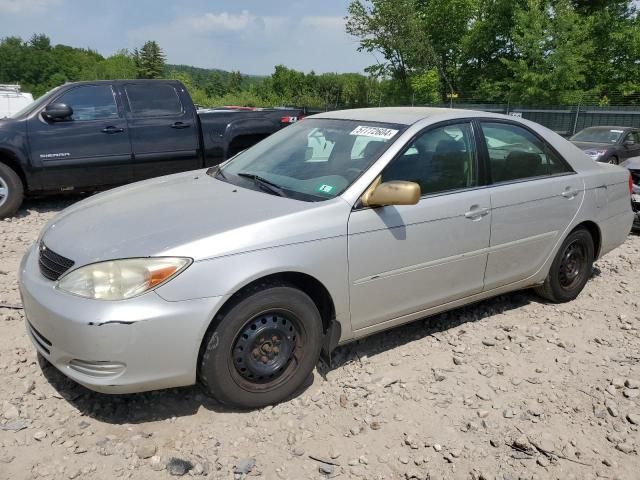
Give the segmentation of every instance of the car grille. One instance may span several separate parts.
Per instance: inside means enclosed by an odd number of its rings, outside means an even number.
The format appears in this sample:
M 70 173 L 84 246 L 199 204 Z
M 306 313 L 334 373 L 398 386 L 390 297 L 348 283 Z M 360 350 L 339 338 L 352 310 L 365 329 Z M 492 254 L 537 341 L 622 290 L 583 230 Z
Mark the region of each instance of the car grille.
M 52 347 L 52 343 L 45 337 L 36 330 L 30 322 L 27 322 L 29 332 L 34 340 L 37 344 L 46 354 L 50 354 L 50 347 Z
M 39 244 L 39 267 L 43 276 L 48 279 L 54 281 L 58 280 L 63 274 L 73 266 L 75 262 L 52 251 L 42 242 Z

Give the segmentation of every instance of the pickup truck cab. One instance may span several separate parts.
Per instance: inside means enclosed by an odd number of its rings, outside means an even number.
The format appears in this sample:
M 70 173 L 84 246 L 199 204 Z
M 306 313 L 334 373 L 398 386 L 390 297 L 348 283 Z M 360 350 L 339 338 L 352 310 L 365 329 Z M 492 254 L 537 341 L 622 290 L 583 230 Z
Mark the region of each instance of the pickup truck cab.
M 14 214 L 21 204 L 24 196 L 49 192 L 97 190 L 154 177 L 216 165 L 301 117 L 303 113 L 300 109 L 216 109 L 197 111 L 187 90 L 181 82 L 172 80 L 119 80 L 69 83 L 55 88 L 9 118 L 0 120 L 0 218 Z

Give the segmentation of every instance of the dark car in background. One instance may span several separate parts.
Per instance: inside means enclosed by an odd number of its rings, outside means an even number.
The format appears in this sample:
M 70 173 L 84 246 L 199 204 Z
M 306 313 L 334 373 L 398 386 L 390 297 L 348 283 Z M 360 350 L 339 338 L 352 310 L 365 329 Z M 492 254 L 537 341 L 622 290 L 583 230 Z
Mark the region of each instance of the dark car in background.
M 631 157 L 640 156 L 640 129 L 631 127 L 627 127 L 596 126 L 586 128 L 572 136 L 569 140 L 585 152 L 590 157 L 596 161 L 607 163 L 618 164 L 626 159 Z
M 635 215 L 634 219 L 633 228 L 634 231 L 640 231 L 640 156 L 628 159 L 620 164 L 629 170 L 631 174 L 632 188 L 632 208 Z

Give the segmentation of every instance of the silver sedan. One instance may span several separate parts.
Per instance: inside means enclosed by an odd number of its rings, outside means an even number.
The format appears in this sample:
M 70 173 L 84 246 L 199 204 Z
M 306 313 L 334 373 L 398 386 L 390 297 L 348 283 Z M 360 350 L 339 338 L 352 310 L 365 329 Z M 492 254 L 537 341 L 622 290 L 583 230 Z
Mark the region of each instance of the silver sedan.
M 581 292 L 590 275 L 593 261 L 623 243 L 632 225 L 629 172 L 617 166 L 593 162 L 572 144 L 542 126 L 512 117 L 451 109 L 389 108 L 331 112 L 310 117 L 277 133 L 220 166 L 146 181 L 106 192 L 73 205 L 49 223 L 24 258 L 19 273 L 28 334 L 39 353 L 67 376 L 97 392 L 124 393 L 203 383 L 218 400 L 236 406 L 257 407 L 291 398 L 309 376 L 323 351 L 327 356 L 336 346 L 392 327 L 506 292 L 532 287 L 550 302 L 569 302 Z

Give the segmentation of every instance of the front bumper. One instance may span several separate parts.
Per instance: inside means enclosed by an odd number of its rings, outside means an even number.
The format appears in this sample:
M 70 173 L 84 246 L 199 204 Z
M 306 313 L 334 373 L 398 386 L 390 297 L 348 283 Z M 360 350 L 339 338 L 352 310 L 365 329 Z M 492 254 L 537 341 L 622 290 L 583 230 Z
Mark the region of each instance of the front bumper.
M 130 393 L 195 384 L 196 378 L 197 362 L 200 345 L 210 321 L 227 297 L 216 297 L 193 300 L 169 302 L 152 292 L 124 301 L 104 301 L 81 298 L 55 289 L 55 283 L 43 277 L 38 269 L 37 250 L 32 246 L 23 259 L 20 267 L 19 282 L 28 334 L 36 349 L 66 376 L 93 390 L 105 393 Z

